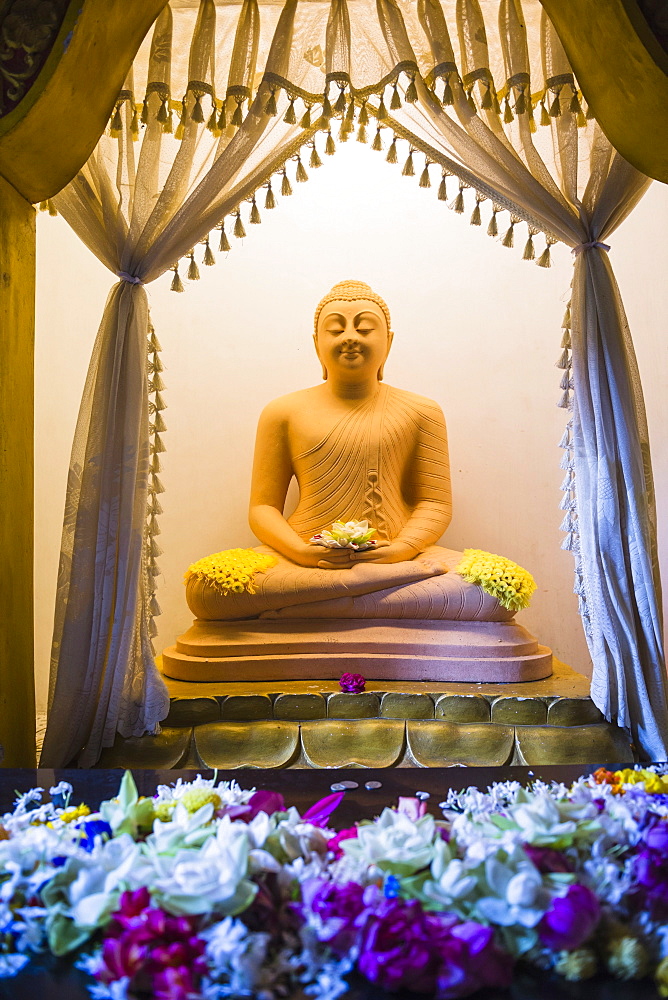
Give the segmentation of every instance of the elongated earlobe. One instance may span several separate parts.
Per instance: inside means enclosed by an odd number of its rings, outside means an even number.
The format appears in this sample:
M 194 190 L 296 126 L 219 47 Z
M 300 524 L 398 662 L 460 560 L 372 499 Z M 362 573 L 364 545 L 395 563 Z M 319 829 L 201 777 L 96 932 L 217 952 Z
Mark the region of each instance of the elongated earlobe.
M 322 378 L 323 380 L 327 380 L 328 376 L 327 370 L 324 365 L 324 364 L 321 363 L 322 371 Z

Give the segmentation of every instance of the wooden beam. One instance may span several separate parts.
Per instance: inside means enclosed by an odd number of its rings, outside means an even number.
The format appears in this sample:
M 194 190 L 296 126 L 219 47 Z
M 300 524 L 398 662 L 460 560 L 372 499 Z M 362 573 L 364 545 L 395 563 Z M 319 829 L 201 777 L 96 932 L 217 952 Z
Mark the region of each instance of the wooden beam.
M 73 0 L 47 63 L 25 98 L 8 116 L 4 128 L 0 118 L 0 172 L 25 199 L 34 203 L 53 196 L 69 182 L 89 157 L 106 125 L 119 92 L 139 46 L 167 0 L 142 0 L 136 4 L 121 0 Z
M 4 750 L 3 767 L 35 767 L 35 700 L 33 662 L 33 395 L 35 264 L 35 212 L 31 204 L 0 177 L 0 743 Z
M 631 163 L 648 176 L 668 183 L 668 56 L 651 32 L 635 0 L 540 0 L 561 40 L 586 100 L 611 143 Z

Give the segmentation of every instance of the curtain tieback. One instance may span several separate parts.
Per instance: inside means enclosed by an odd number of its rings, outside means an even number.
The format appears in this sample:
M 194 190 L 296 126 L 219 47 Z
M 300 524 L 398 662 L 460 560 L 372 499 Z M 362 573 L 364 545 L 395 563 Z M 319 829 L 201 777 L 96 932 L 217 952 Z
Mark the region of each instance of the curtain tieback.
M 123 271 L 119 271 L 121 272 L 117 272 L 117 277 L 131 284 L 138 285 L 144 285 L 143 281 L 138 277 Z
M 588 241 L 580 244 L 572 248 L 572 254 L 576 256 L 586 250 L 594 248 L 599 248 L 608 252 L 611 248 L 611 246 L 599 241 Z

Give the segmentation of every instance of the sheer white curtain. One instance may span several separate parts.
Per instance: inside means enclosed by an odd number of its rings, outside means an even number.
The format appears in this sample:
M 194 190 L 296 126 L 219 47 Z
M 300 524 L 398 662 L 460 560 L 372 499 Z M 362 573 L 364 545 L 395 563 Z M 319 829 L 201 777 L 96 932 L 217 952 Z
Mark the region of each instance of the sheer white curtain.
M 576 562 L 576 590 L 594 665 L 592 695 L 607 718 L 629 729 L 645 757 L 666 759 L 668 746 L 668 704 L 660 619 L 655 517 L 646 421 L 632 343 L 604 244 L 650 183 L 615 152 L 586 111 L 567 57 L 538 0 L 486 0 L 483 13 L 479 0 L 353 0 L 289 0 L 282 6 L 266 0 L 173 0 L 132 69 L 146 97 L 138 104 L 129 79 L 105 136 L 81 174 L 56 199 L 57 207 L 101 260 L 125 279 L 112 292 L 98 337 L 73 453 L 55 630 L 51 715 L 42 762 L 61 765 L 87 747 L 80 760 L 90 764 L 115 735 L 152 731 L 166 708 L 165 694 L 155 674 L 148 638 L 155 601 L 153 592 L 163 403 L 157 340 L 150 330 L 143 283 L 174 267 L 174 289 L 181 290 L 178 258 L 189 257 L 188 278 L 199 276 L 193 248 L 205 241 L 204 264 L 214 261 L 207 234 L 233 213 L 235 236 L 245 235 L 242 212 L 257 224 L 261 189 L 267 210 L 292 192 L 288 167 L 297 182 L 305 180 L 304 147 L 310 147 L 310 167 L 354 135 L 395 162 L 406 156 L 402 172 L 449 200 L 457 213 L 472 202 L 471 224 L 480 225 L 489 208 L 488 234 L 498 236 L 500 212 L 508 216 L 503 246 L 513 247 L 520 222 L 528 227 L 523 257 L 549 267 L 550 245 L 561 241 L 575 251 L 572 303 L 563 322 L 561 405 L 573 411 L 565 434 L 564 529 Z M 144 128 L 137 164 L 133 151 L 140 113 Z M 76 726 L 61 732 L 76 702 Z M 148 377 L 143 353 L 147 336 L 150 350 Z M 148 528 L 140 510 L 148 493 Z M 548 243 L 542 251 L 534 246 L 541 233 Z

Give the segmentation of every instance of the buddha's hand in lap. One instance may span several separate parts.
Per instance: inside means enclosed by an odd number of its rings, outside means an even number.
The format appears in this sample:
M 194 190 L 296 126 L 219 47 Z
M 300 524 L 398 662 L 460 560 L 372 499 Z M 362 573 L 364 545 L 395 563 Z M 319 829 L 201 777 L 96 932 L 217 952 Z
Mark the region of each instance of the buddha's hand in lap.
M 354 564 L 351 557 L 356 554 L 352 549 L 344 548 L 329 548 L 313 543 L 304 543 L 288 554 L 288 558 L 299 566 L 326 569 L 351 569 Z
M 380 541 L 373 548 L 358 552 L 353 552 L 352 559 L 353 565 L 364 562 L 386 564 L 410 561 L 414 561 L 419 554 L 416 549 L 400 540 L 390 542 L 386 541 Z M 431 570 L 435 576 L 447 572 L 447 564 L 435 556 L 424 556 L 420 561 L 420 566 L 427 570 Z

